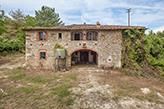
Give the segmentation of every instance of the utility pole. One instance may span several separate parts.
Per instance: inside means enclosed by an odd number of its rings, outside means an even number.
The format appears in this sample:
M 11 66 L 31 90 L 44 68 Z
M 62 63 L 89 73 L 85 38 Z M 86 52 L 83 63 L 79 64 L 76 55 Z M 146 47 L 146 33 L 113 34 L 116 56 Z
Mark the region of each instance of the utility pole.
M 126 10 L 126 13 L 128 13 L 128 26 L 130 26 L 130 16 L 131 8 L 130 8 Z

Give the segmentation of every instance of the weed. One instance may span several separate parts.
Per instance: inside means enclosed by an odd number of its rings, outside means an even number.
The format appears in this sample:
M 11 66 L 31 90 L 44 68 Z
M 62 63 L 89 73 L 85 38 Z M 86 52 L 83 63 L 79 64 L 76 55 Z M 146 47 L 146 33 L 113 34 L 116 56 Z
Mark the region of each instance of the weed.
M 30 79 L 30 81 L 34 83 L 43 83 L 43 84 L 50 81 L 51 80 L 40 76 L 37 76 Z
M 13 76 L 13 80 L 14 79 L 18 80 L 24 78 L 26 75 L 27 74 L 17 74 Z
M 70 78 L 74 80 L 76 80 L 76 75 L 71 75 Z
M 62 85 L 62 86 L 55 88 L 50 88 L 53 90 L 53 94 L 58 95 L 60 97 L 66 97 L 70 95 L 71 93 L 71 91 L 67 90 L 72 86 L 66 85 Z
M 75 100 L 69 98 L 65 101 L 66 105 L 72 105 L 74 101 Z
M 22 69 L 24 67 L 19 66 L 15 69 Z
M 94 86 L 90 84 L 89 87 L 90 88 L 92 88 Z
M 0 98 L 3 97 L 2 93 L 1 95 L 0 93 Z
M 135 105 L 139 108 L 142 106 L 139 105 Z
M 58 76 L 54 75 L 54 79 L 58 79 Z
M 26 93 L 27 94 L 36 92 L 38 89 L 38 87 L 34 86 L 36 87 L 21 87 L 18 89 L 22 92 Z
M 3 103 L 5 101 L 1 100 L 0 103 Z
M 3 104 L 1 107 L 0 105 L 0 109 L 4 109 L 4 108 Z
M 153 96 L 155 95 L 150 95 L 151 98 L 155 97 Z

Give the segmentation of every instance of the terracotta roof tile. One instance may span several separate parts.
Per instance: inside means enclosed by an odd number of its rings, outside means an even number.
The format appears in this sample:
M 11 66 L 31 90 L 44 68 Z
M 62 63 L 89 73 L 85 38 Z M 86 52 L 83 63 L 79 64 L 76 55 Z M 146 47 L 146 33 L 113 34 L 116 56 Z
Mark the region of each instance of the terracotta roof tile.
M 26 31 L 31 30 L 96 30 L 94 29 L 99 30 L 121 30 L 134 28 L 135 29 L 139 29 L 144 28 L 146 27 L 136 26 L 127 26 L 113 25 L 96 25 L 86 24 L 82 25 L 75 24 L 71 25 L 62 26 L 54 27 L 22 27 L 21 29 Z

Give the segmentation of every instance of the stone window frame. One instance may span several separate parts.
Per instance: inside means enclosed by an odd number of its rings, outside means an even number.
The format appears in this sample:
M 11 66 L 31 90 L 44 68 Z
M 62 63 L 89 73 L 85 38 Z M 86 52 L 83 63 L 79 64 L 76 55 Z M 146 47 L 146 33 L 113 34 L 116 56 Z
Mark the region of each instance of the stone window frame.
M 83 41 L 84 39 L 84 33 L 81 31 L 72 31 L 71 34 L 71 41 Z M 79 40 L 75 40 L 75 34 L 77 34 L 80 33 L 80 39 Z
M 99 33 L 97 31 L 91 30 L 91 31 L 88 31 L 86 32 L 86 41 L 98 41 Z M 90 40 L 88 40 L 88 38 L 87 38 L 89 33 L 91 34 L 91 36 L 89 35 L 91 38 Z M 93 35 L 96 33 L 97 35 L 95 36 L 95 39 L 93 40 Z M 97 37 L 97 38 L 96 38 Z M 96 39 L 96 40 L 95 40 Z
M 64 39 L 63 38 L 63 33 L 62 32 L 58 32 L 57 38 L 60 40 Z M 61 34 L 61 38 L 59 38 L 59 34 Z
M 39 55 L 38 59 L 41 61 L 46 61 L 47 59 L 47 50 L 45 49 L 39 49 L 39 53 L 38 57 Z M 46 59 L 40 59 L 40 54 L 41 52 L 45 52 L 46 57 L 44 58 Z
M 39 31 L 37 34 L 37 41 L 46 42 L 48 39 L 48 33 L 45 31 Z M 43 37 L 43 40 L 40 40 L 40 33 L 45 33 L 46 37 L 45 35 L 45 41 Z

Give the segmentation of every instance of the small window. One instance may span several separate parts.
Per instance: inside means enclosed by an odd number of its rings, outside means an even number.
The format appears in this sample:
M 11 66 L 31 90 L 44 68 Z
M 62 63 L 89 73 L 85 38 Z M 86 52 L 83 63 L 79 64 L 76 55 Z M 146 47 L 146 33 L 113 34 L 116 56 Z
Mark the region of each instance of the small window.
M 62 39 L 62 33 L 59 33 L 58 39 Z
M 46 52 L 40 52 L 40 59 L 46 59 Z
M 44 32 L 39 32 L 39 40 L 46 40 L 46 33 Z

